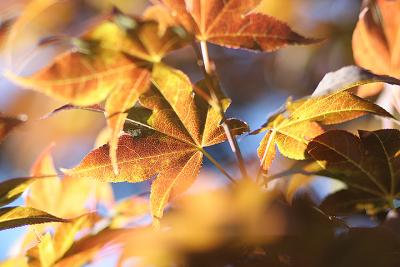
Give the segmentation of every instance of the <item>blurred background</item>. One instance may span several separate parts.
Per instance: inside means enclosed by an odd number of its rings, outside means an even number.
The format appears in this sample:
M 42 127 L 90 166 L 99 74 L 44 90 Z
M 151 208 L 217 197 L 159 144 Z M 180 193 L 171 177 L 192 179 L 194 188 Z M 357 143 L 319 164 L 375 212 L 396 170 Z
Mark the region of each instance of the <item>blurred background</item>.
M 289 96 L 297 98 L 310 94 L 325 74 L 346 65 L 353 64 L 351 45 L 351 38 L 359 13 L 361 0 L 264 0 L 258 8 L 267 13 L 289 23 L 294 30 L 308 37 L 322 38 L 325 40 L 317 45 L 288 47 L 275 53 L 265 54 L 227 49 L 215 46 L 210 46 L 210 56 L 214 60 L 226 94 L 234 100 L 228 115 L 247 121 L 253 130 L 264 123 L 270 114 L 281 106 Z M 51 143 L 55 142 L 54 153 L 56 167 L 70 168 L 79 162 L 85 154 L 93 148 L 96 137 L 105 126 L 105 118 L 100 114 L 76 110 L 63 112 L 45 120 L 40 120 L 41 116 L 65 104 L 35 92 L 17 88 L 1 74 L 0 79 L 0 112 L 10 115 L 26 114 L 29 119 L 28 123 L 16 129 L 0 146 L 0 179 L 25 176 L 29 176 L 29 169 L 38 154 Z M 114 6 L 129 14 L 139 15 L 149 3 L 144 0 L 97 0 L 57 1 L 44 0 L 41 2 L 56 2 L 50 7 L 29 17 L 22 23 L 10 42 L 2 42 L 0 50 L 0 68 L 2 73 L 8 71 L 27 76 L 49 63 L 54 56 L 69 48 L 64 41 L 38 46 L 39 41 L 49 36 L 59 35 L 78 36 Z M 174 66 L 187 72 L 194 82 L 201 78 L 192 49 L 188 47 L 179 50 L 168 56 L 165 61 Z M 0 23 L 4 23 L 20 14 L 30 0 L 0 0 Z M 238 140 L 246 158 L 256 171 L 258 162 L 255 151 L 262 136 L 243 136 Z M 0 233 L 0 261 L 12 252 L 12 245 L 25 229 L 21 228 Z M 235 160 L 226 143 L 209 149 L 211 153 L 226 166 L 235 166 Z M 145 191 L 148 184 L 141 185 L 133 184 L 114 184 L 113 188 L 117 199 L 136 193 Z M 210 180 L 216 185 L 225 183 L 224 178 L 214 171 L 211 165 L 206 162 L 197 184 Z M 313 182 L 314 189 L 322 196 L 330 187 L 320 179 Z M 275 172 L 290 166 L 287 160 L 276 160 L 273 166 Z M 22 204 L 23 200 L 19 199 L 16 204 Z

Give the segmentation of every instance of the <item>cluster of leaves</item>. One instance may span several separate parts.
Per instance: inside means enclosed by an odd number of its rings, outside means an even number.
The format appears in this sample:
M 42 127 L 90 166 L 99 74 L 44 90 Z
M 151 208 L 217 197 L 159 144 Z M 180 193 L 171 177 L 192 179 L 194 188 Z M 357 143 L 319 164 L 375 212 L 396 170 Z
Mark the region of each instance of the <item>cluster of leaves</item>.
M 331 127 L 370 114 L 396 121 L 394 116 L 378 105 L 357 95 L 353 89 L 359 86 L 382 83 L 400 86 L 396 69 L 398 57 L 396 48 L 400 23 L 391 12 L 400 12 L 400 1 L 370 1 L 363 12 L 354 34 L 353 44 L 356 61 L 368 70 L 355 66 L 349 66 L 326 75 L 312 95 L 295 101 L 290 99 L 259 128 L 250 134 L 265 133 L 257 152 L 260 160 L 259 175 L 249 173 L 247 163 L 242 156 L 235 136 L 251 132 L 246 122 L 225 116 L 231 101 L 222 92 L 214 65 L 208 54 L 207 42 L 230 48 L 269 52 L 294 44 L 312 44 L 319 41 L 301 36 L 284 23 L 268 15 L 254 11 L 260 1 L 253 0 L 203 1 L 163 0 L 147 9 L 142 17 L 132 17 L 115 10 L 79 38 L 70 38 L 72 49 L 60 55 L 48 66 L 26 78 L 8 72 L 8 77 L 21 86 L 34 89 L 68 104 L 49 114 L 75 108 L 104 113 L 110 134 L 99 139 L 104 143 L 86 155 L 79 165 L 60 174 L 54 167 L 50 147 L 38 157 L 29 177 L 10 179 L 0 184 L 0 230 L 26 225 L 31 228 L 20 246 L 20 253 L 0 266 L 84 266 L 108 251 L 119 250 L 118 265 L 130 264 L 133 259 L 141 266 L 393 266 L 399 265 L 400 240 L 396 227 L 398 223 L 396 202 L 399 198 L 400 133 L 397 129 L 359 130 L 358 135 Z M 297 171 L 308 177 L 316 175 L 334 178 L 344 183 L 346 188 L 330 195 L 319 205 L 306 198 L 293 198 L 288 204 L 277 188 L 271 188 L 269 171 L 278 151 L 292 160 L 308 160 L 308 166 L 290 171 L 293 180 Z M 233 183 L 225 188 L 175 200 L 196 181 L 205 156 Z M 184 72 L 162 62 L 167 54 L 188 45 L 192 46 L 198 55 L 204 78 L 194 84 Z M 116 203 L 109 182 L 141 182 L 153 178 L 149 198 L 134 196 Z M 230 174 L 204 148 L 229 141 L 242 175 L 240 180 Z M 366 213 L 372 217 L 384 214 L 380 226 L 368 229 L 351 227 L 334 216 Z M 0 115 L 0 141 L 23 120 Z M 6 206 L 26 191 L 25 206 L 12 207 Z M 384 27 L 378 27 L 372 13 L 372 6 L 382 13 Z M 93 212 L 99 207 L 105 207 L 105 214 Z M 15 24 L 26 19 L 23 13 Z M 375 241 L 366 246 L 366 237 Z

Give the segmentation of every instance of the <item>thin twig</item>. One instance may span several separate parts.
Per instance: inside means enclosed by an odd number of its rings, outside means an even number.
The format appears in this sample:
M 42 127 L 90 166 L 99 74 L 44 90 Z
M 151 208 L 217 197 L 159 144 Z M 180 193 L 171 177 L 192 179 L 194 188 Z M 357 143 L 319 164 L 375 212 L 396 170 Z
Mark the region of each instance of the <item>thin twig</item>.
M 200 55 L 198 55 L 199 59 L 201 58 L 203 63 L 205 73 L 206 81 L 208 85 L 210 93 L 211 98 L 214 103 L 217 103 L 218 110 L 222 119 L 222 126 L 231 148 L 237 159 L 239 168 L 243 178 L 247 178 L 248 176 L 243 157 L 240 148 L 234 135 L 233 135 L 229 125 L 226 123 L 226 119 L 224 111 L 222 107 L 215 91 L 216 90 L 213 85 L 211 78 L 216 75 L 214 71 L 209 57 L 207 45 L 206 41 L 200 41 L 201 51 Z M 196 52 L 198 51 L 195 43 L 193 46 Z
M 263 166 L 267 156 L 269 150 L 273 142 L 274 137 L 275 139 L 276 131 L 274 130 L 272 130 L 268 139 L 268 140 L 265 151 L 264 150 L 263 156 L 261 160 L 259 168 L 256 179 L 256 183 L 258 184 L 260 179 L 263 172 Z
M 228 173 L 227 172 L 211 155 L 202 148 L 198 148 L 214 165 L 217 169 L 223 173 L 232 183 L 236 183 L 236 180 Z

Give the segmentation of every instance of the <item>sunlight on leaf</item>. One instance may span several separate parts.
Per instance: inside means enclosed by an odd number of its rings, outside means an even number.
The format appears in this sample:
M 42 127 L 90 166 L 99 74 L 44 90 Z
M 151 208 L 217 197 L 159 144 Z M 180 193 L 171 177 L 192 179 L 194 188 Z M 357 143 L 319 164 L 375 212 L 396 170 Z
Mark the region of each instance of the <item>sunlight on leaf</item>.
M 267 172 L 275 156 L 275 144 L 283 155 L 291 159 L 302 160 L 307 158 L 306 148 L 309 141 L 324 132 L 320 125 L 329 125 L 342 123 L 360 117 L 369 113 L 381 116 L 392 118 L 392 115 L 377 105 L 352 94 L 347 90 L 358 84 L 382 81 L 394 83 L 400 83 L 399 80 L 389 77 L 375 75 L 369 72 L 361 70 L 356 67 L 348 67 L 333 73 L 328 74 L 322 81 L 316 91 L 315 96 L 298 100 L 293 102 L 287 101 L 285 110 L 274 115 L 260 129 L 253 132 L 253 134 L 266 131 L 267 132 L 258 149 L 258 155 L 260 159 L 263 170 Z M 349 72 L 351 73 L 355 72 L 360 75 L 348 76 Z M 335 86 L 336 90 L 332 91 Z
M 45 178 L 35 181 L 31 186 L 25 201 L 27 205 L 50 213 L 62 217 L 77 217 L 94 209 L 97 202 L 101 202 L 106 205 L 110 205 L 114 202 L 112 190 L 109 184 L 95 181 L 77 179 L 70 177 L 63 177 L 62 179 L 56 176 L 56 172 L 51 154 L 52 146 L 48 146 L 37 159 L 31 170 L 31 175 L 36 176 L 54 174 L 54 177 Z
M 28 207 L 6 207 L 4 208 L 0 208 L 0 230 L 3 230 L 17 227 L 26 225 L 46 223 L 49 222 L 68 222 L 68 220 L 57 217 L 40 210 Z
M 291 30 L 288 25 L 268 15 L 260 13 L 252 12 L 262 0 L 230 0 L 226 1 L 216 0 L 205 1 L 197 0 L 192 1 L 170 0 L 162 0 L 162 2 L 172 13 L 173 18 L 181 24 L 188 31 L 193 33 L 199 41 L 205 41 L 232 48 L 242 48 L 267 52 L 276 50 L 287 45 L 302 44 L 310 44 L 318 42 L 318 40 L 306 38 Z
M 397 14 L 400 10 L 400 1 L 392 1 L 378 0 L 363 9 L 360 15 L 359 20 L 353 34 L 353 52 L 354 58 L 357 64 L 376 73 L 381 74 L 390 75 L 400 79 L 400 53 L 398 52 L 400 47 L 400 20 Z M 360 88 L 359 94 L 365 96 L 370 96 L 380 92 L 384 86 L 376 85 L 373 87 L 368 86 Z
M 137 136 L 126 135 L 120 136 L 117 153 L 119 175 L 114 175 L 110 166 L 110 159 L 106 156 L 109 152 L 109 146 L 106 145 L 89 153 L 77 167 L 65 173 L 77 178 L 92 178 L 104 181 L 120 182 L 124 181 L 137 182 L 146 180 L 157 174 L 159 175 L 152 184 L 151 195 L 151 209 L 154 217 L 161 217 L 165 206 L 170 199 L 183 192 L 192 184 L 198 173 L 202 163 L 203 147 L 225 141 L 225 134 L 219 123 L 222 118 L 217 119 L 219 114 L 194 92 L 191 83 L 186 75 L 163 64 L 156 64 L 153 69 L 152 78 L 157 89 L 151 89 L 140 97 L 140 102 L 142 106 L 151 110 L 151 116 L 138 121 L 136 129 Z M 234 119 L 229 121 L 234 125 L 233 132 L 238 135 L 249 130 L 245 123 Z

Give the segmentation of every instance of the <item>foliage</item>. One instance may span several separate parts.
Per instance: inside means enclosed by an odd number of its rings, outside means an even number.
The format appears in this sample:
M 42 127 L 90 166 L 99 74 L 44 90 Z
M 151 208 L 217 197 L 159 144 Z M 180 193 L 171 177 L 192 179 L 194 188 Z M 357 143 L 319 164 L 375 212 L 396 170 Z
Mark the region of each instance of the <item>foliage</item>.
M 400 12 L 400 0 L 365 1 L 353 37 L 353 55 L 358 66 L 348 66 L 325 75 L 312 95 L 295 100 L 290 97 L 261 127 L 252 131 L 245 121 L 229 117 L 228 110 L 232 100 L 224 94 L 219 70 L 208 52 L 209 44 L 237 50 L 244 49 L 253 52 L 272 52 L 290 45 L 317 45 L 322 39 L 304 37 L 293 30 L 285 23 L 263 12 L 261 0 L 214 0 L 207 1 L 157 0 L 139 16 L 132 16 L 115 7 L 100 16 L 78 37 L 59 35 L 49 36 L 39 42 L 38 46 L 51 46 L 60 41 L 70 47 L 32 75 L 21 75 L 10 69 L 4 75 L 19 86 L 36 91 L 62 102 L 62 106 L 41 117 L 44 122 L 71 109 L 103 114 L 108 128 L 98 134 L 96 145 L 75 167 L 56 169 L 52 153 L 54 145 L 47 146 L 37 158 L 27 176 L 9 179 L 0 183 L 0 231 L 26 225 L 28 230 L 18 245 L 18 253 L 2 262 L 0 266 L 86 266 L 113 255 L 117 266 L 399 266 L 400 244 L 398 202 L 400 198 L 400 132 L 396 129 L 399 110 L 400 22 L 396 12 Z M 59 5 L 57 1 L 30 0 L 19 16 L 0 25 L 0 46 L 8 48 L 22 29 Z M 203 164 L 204 156 L 230 183 L 198 193 L 189 190 L 198 178 Z M 343 183 L 341 190 L 331 192 L 320 201 L 311 193 L 309 185 L 315 177 L 328 177 Z M 110 183 L 138 183 L 150 180 L 150 191 L 116 200 Z M 173 61 L 183 49 L 191 50 L 203 76 L 196 81 Z M 257 150 L 257 172 L 251 159 L 243 157 L 237 138 L 260 134 L 264 134 Z M 0 143 L 14 128 L 38 121 L 0 114 Z M 227 167 L 214 157 L 208 148 L 227 142 L 237 163 Z M 364 220 L 376 223 L 374 227 L 355 227 L 350 219 L 363 215 Z M 360 118 L 368 117 L 376 123 L 389 122 L 393 129 L 381 127 L 371 129 Z M 272 165 L 290 160 L 296 162 L 279 173 L 271 174 Z M 382 99 L 385 91 L 390 93 L 390 102 L 384 104 L 388 111 L 367 95 Z M 74 10 L 79 2 L 67 1 L 60 7 Z M 22 195 L 26 204 L 19 206 L 9 206 Z

